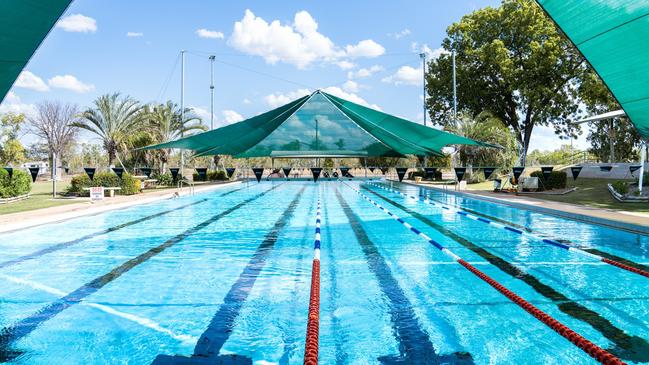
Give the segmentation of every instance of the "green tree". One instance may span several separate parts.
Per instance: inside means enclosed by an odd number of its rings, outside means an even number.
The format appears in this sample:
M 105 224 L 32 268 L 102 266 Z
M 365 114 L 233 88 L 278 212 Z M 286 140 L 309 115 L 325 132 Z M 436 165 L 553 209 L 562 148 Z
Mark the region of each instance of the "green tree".
M 118 93 L 114 93 L 101 96 L 94 101 L 94 106 L 88 109 L 81 114 L 83 120 L 73 123 L 74 126 L 87 130 L 97 135 L 102 141 L 102 145 L 108 155 L 108 164 L 112 167 L 116 158 L 119 159 L 118 153 L 126 151 L 129 136 L 140 131 L 146 127 L 142 120 L 142 106 L 139 102 L 132 98 L 127 96 L 122 96 Z
M 470 165 L 479 167 L 492 166 L 508 169 L 512 167 L 516 161 L 516 139 L 514 135 L 500 120 L 489 113 L 484 112 L 473 118 L 463 116 L 453 125 L 447 126 L 446 129 L 451 132 L 468 138 L 502 146 L 502 149 L 492 148 L 486 148 L 478 146 L 466 145 L 461 145 L 457 146 L 457 150 L 460 162 L 463 166 Z
M 614 119 L 600 121 L 591 123 L 592 127 L 587 138 L 591 144 L 589 151 L 596 156 L 601 161 L 637 161 L 641 139 L 637 130 L 630 122 L 627 118 L 612 118 Z M 610 92 L 597 75 L 593 73 L 584 79 L 580 86 L 580 94 L 589 114 L 595 115 L 615 110 L 622 109 Z M 614 141 L 611 147 L 611 140 Z
M 442 47 L 447 52 L 428 64 L 427 81 L 427 107 L 433 121 L 444 126 L 454 123 L 451 112 L 453 103 L 451 73 L 452 69 L 450 51 L 456 51 L 458 108 L 472 115 L 487 111 L 499 119 L 514 132 L 522 151 L 523 159 L 526 154 L 532 132 L 536 125 L 552 126 L 560 137 L 576 136 L 578 128 L 568 123 L 577 111 L 577 86 L 584 75 L 590 72 L 582 57 L 567 39 L 560 33 L 535 2 L 531 0 L 504 0 L 498 8 L 486 7 L 465 16 L 458 22 L 449 26 Z
M 25 149 L 19 140 L 20 132 L 25 121 L 25 116 L 22 114 L 7 113 L 0 117 L 0 164 L 4 166 L 8 164 L 19 164 L 25 160 Z
M 186 108 L 184 114 L 184 121 L 182 117 L 182 110 L 177 105 L 170 101 L 164 104 L 150 105 L 146 107 L 143 112 L 143 117 L 146 121 L 149 127 L 147 130 L 155 143 L 161 143 L 173 140 L 201 131 L 207 130 L 206 126 L 201 124 L 202 120 L 194 114 L 192 108 Z M 157 152 L 157 156 L 160 161 L 161 172 L 164 172 L 167 163 L 169 159 L 170 149 L 162 149 Z

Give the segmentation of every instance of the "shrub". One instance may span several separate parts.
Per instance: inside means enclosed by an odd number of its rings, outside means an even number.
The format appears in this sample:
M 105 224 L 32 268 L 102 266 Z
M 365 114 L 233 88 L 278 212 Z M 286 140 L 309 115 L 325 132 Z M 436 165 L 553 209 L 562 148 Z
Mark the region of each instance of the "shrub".
M 648 171 L 643 174 L 643 186 L 649 186 L 649 171 Z
M 152 175 L 152 178 L 157 180 L 158 185 L 165 186 L 173 186 L 174 182 L 171 173 L 164 173 L 162 174 L 158 173 Z
M 208 180 L 213 181 L 223 181 L 228 180 L 228 178 L 226 172 L 221 170 L 217 170 L 219 171 L 209 171 L 207 177 L 208 175 Z
M 425 175 L 425 171 L 420 170 L 416 170 L 418 171 L 408 172 L 407 177 L 408 180 L 414 180 L 416 176 L 417 177 L 421 177 L 424 178 L 426 174 Z
M 615 191 L 622 195 L 626 195 L 629 191 L 629 186 L 627 182 L 618 180 L 612 183 L 612 187 L 613 187 Z
M 83 188 L 102 186 L 107 187 L 119 187 L 122 189 L 115 192 L 116 194 L 125 195 L 132 195 L 140 192 L 141 184 L 140 180 L 136 179 L 131 175 L 127 173 L 123 174 L 121 180 L 116 174 L 108 172 L 95 173 L 93 182 L 86 174 L 77 175 L 72 178 L 71 183 L 67 190 L 70 193 L 75 193 L 81 196 L 88 196 L 89 192 Z
M 531 172 L 530 176 L 539 178 L 539 191 L 557 189 L 562 189 L 566 188 L 567 184 L 567 175 L 565 171 L 552 171 L 548 179 L 546 180 L 541 170 Z
M 20 170 L 14 170 L 11 180 L 7 171 L 3 169 L 0 169 L 0 198 L 7 198 L 14 197 L 26 194 L 30 192 L 31 188 L 31 178 L 30 174 L 24 171 Z

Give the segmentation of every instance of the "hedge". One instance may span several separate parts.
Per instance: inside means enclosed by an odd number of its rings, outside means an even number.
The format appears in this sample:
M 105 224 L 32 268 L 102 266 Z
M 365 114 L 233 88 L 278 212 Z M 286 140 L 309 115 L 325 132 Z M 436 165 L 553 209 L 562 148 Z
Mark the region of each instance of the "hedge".
M 546 180 L 541 170 L 536 170 L 529 175 L 532 177 L 538 177 L 539 181 L 538 191 L 557 189 L 562 189 L 566 188 L 567 184 L 567 176 L 566 172 L 562 171 L 552 171 L 548 179 Z
M 221 181 L 228 180 L 227 175 L 225 171 L 219 170 L 215 171 L 213 170 L 207 172 L 207 176 L 206 177 L 208 181 Z M 199 173 L 194 173 L 193 176 L 193 181 L 205 181 L 201 179 L 201 177 L 197 174 Z
M 17 169 L 13 170 L 13 175 L 10 180 L 8 172 L 4 169 L 0 168 L 0 198 L 8 198 L 15 197 L 29 193 L 31 189 L 31 175 L 24 171 Z
M 622 195 L 624 195 L 628 194 L 629 190 L 629 185 L 627 182 L 618 180 L 612 183 L 612 186 L 616 192 Z
M 115 192 L 118 194 L 125 195 L 131 195 L 139 193 L 141 188 L 141 181 L 135 178 L 131 175 L 127 173 L 123 174 L 121 180 L 116 174 L 109 172 L 101 172 L 95 174 L 92 182 L 86 174 L 78 175 L 73 177 L 67 191 L 70 193 L 75 193 L 80 195 L 89 196 L 89 191 L 83 189 L 85 188 L 101 186 L 106 187 L 119 187 L 122 189 Z

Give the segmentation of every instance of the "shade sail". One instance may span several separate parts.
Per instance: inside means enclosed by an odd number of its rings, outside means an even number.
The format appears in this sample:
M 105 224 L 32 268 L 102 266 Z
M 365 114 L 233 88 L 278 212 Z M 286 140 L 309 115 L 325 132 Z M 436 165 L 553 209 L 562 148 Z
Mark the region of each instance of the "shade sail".
M 649 138 L 649 79 L 649 7 L 649 0 L 536 0 L 584 56 L 608 87 L 639 132 L 642 137 Z
M 217 129 L 173 141 L 147 147 L 145 149 L 179 148 L 193 150 L 198 155 L 213 155 L 218 154 L 231 155 L 236 158 L 259 157 L 291 158 L 304 157 L 399 157 L 406 155 L 441 155 L 441 149 L 446 145 L 459 144 L 493 146 L 432 128 L 426 127 L 334 96 L 321 91 L 317 91 L 312 94 L 301 98 L 278 108 L 246 120 Z
M 55 23 L 71 2 L 71 0 L 1 0 L 0 5 L 0 101 L 2 101 L 29 60 Z

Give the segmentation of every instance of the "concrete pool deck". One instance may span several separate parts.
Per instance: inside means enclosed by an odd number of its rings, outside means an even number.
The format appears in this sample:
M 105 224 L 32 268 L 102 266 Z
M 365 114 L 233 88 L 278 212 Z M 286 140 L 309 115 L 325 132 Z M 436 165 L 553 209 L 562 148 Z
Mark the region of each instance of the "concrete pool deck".
M 514 194 L 496 193 L 491 191 L 473 190 L 468 190 L 456 191 L 452 189 L 446 189 L 430 184 L 402 181 L 403 184 L 441 191 L 452 194 L 484 200 L 561 217 L 569 219 L 573 219 L 586 222 L 634 232 L 642 234 L 649 234 L 649 214 L 606 209 L 539 199 L 527 195 L 523 196 Z
M 152 191 L 141 194 L 131 195 L 125 196 L 119 195 L 112 198 L 106 198 L 102 201 L 92 202 L 87 198 L 78 198 L 79 202 L 75 203 L 15 213 L 0 215 L 0 233 L 18 230 L 49 223 L 53 223 L 84 216 L 99 214 L 105 212 L 172 198 L 174 194 L 177 190 L 173 188 L 156 191 Z M 241 181 L 234 181 L 222 183 L 213 183 L 195 186 L 194 193 L 203 192 L 216 189 L 223 188 L 241 183 Z M 189 190 L 185 188 L 180 191 L 181 196 L 189 194 Z

